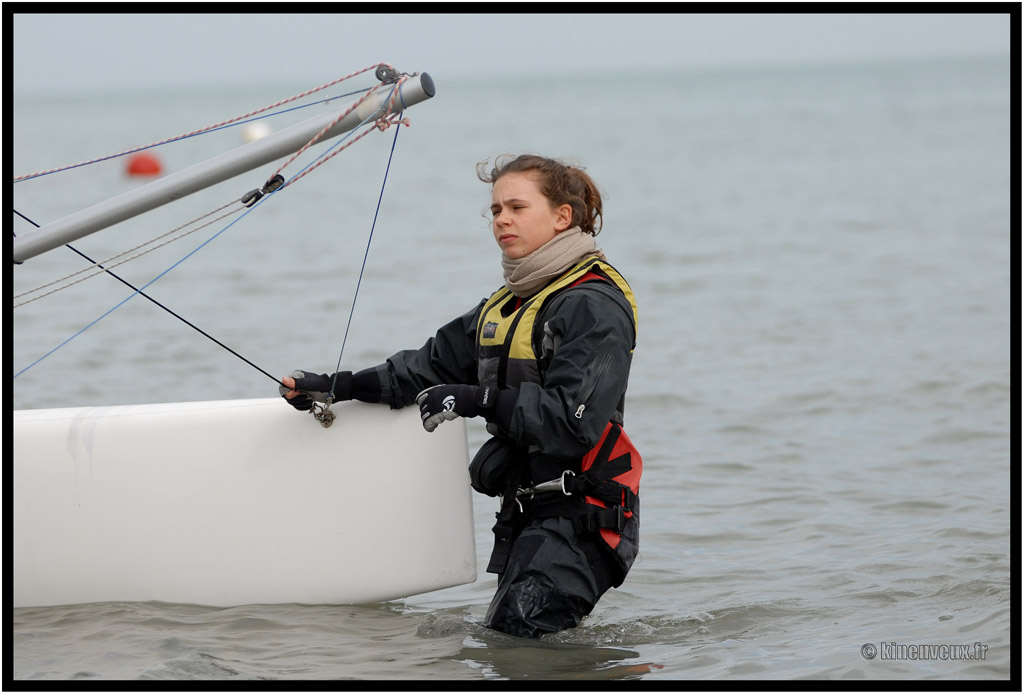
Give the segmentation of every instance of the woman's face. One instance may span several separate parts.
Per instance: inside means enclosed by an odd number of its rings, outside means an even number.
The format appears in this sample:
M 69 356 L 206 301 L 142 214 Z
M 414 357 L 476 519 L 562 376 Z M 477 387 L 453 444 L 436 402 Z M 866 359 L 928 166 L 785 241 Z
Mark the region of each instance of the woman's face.
M 572 218 L 571 207 L 567 204 L 556 207 L 542 193 L 536 179 L 537 174 L 532 172 L 516 172 L 503 175 L 493 184 L 491 211 L 493 220 L 492 229 L 495 239 L 506 257 L 513 259 L 525 257 L 554 238 L 557 233 L 569 228 Z

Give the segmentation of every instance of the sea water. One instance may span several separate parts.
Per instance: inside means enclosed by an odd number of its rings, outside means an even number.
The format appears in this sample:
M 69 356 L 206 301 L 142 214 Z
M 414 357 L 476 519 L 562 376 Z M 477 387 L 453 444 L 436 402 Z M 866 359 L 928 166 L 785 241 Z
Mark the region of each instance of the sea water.
M 342 368 L 361 369 L 422 341 L 501 284 L 498 254 L 485 217 L 490 190 L 474 176 L 476 162 L 506 152 L 537 152 L 583 163 L 605 191 L 605 223 L 598 245 L 633 284 L 641 320 L 626 405 L 626 429 L 643 454 L 641 551 L 625 584 L 607 594 L 578 628 L 531 641 L 498 634 L 481 626 L 496 580 L 484 571 L 495 500 L 474 498 L 480 574 L 476 583 L 379 604 L 352 606 L 271 605 L 221 608 L 163 603 L 94 604 L 12 610 L 14 677 L 20 679 L 560 679 L 1008 679 L 1012 660 L 1011 608 L 1011 240 L 1010 75 L 1008 60 L 865 64 L 489 80 L 434 75 L 438 96 L 407 111 L 411 126 L 369 136 L 235 222 L 212 225 L 116 270 L 153 296 L 269 373 L 334 369 L 345 341 Z M 13 404 L 16 409 L 275 396 L 272 380 L 138 296 L 92 324 L 133 292 L 103 275 L 14 309 Z M 14 175 L 115 153 L 223 120 L 309 87 L 300 82 L 247 88 L 19 97 L 14 100 Z M 16 184 L 13 208 L 40 225 L 140 185 L 117 159 Z M 277 166 L 270 166 L 73 244 L 97 261 L 168 231 L 261 186 Z M 64 248 L 6 269 L 16 294 L 77 271 L 86 263 Z M 154 150 L 170 173 L 243 143 L 235 127 Z M 396 146 L 347 338 L 346 329 L 392 143 Z M 482 444 L 486 433 L 473 419 L 469 443 Z M 14 216 L 15 234 L 30 234 L 33 226 Z

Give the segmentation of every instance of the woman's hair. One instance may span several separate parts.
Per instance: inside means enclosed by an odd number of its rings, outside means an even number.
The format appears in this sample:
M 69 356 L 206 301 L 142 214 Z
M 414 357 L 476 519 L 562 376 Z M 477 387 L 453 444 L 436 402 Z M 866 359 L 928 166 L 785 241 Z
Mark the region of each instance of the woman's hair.
M 525 154 L 517 156 L 503 154 L 496 158 L 493 168 L 488 172 L 488 160 L 477 163 L 477 176 L 484 182 L 493 184 L 504 175 L 510 173 L 536 172 L 540 191 L 556 207 L 567 204 L 572 208 L 572 226 L 578 226 L 585 232 L 595 236 L 600 232 L 602 224 L 602 199 L 595 182 L 583 169 L 565 164 L 556 160 L 535 155 Z

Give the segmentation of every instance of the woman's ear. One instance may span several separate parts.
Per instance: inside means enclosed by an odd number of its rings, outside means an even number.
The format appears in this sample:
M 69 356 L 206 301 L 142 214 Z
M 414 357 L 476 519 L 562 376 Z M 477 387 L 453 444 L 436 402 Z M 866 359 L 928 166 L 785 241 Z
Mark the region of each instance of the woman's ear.
M 556 216 L 554 228 L 556 232 L 564 231 L 570 227 L 572 222 L 572 207 L 568 204 L 564 204 L 555 209 Z

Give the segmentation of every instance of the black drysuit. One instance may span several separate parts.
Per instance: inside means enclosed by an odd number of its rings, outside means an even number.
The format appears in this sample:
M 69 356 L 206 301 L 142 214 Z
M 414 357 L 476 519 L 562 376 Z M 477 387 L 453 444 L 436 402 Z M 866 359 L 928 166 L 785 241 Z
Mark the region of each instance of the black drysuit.
M 593 449 L 610 419 L 620 423 L 635 336 L 633 318 L 628 301 L 606 282 L 588 282 L 559 293 L 543 306 L 534 328 L 534 350 L 544 366 L 540 383 L 521 383 L 514 398 L 504 397 L 488 416 L 488 431 L 510 441 L 523 454 L 517 474 L 520 488 L 555 478 Z M 528 501 L 525 515 L 521 514 L 497 591 L 486 616 L 488 627 L 516 635 L 530 637 L 577 626 L 608 588 L 622 583 L 629 566 L 616 558 L 596 532 L 578 533 L 570 519 L 555 517 L 531 517 Z M 419 349 L 398 352 L 375 369 L 380 382 L 380 401 L 395 409 L 416 403 L 417 393 L 439 384 L 478 384 L 476 329 L 483 301 L 473 309 L 445 325 Z M 631 530 L 633 544 L 638 540 L 638 508 Z M 580 400 L 586 400 L 585 416 L 576 417 Z

